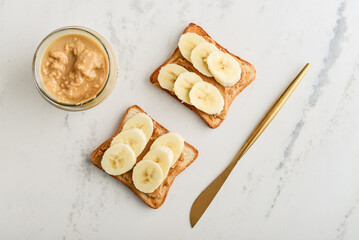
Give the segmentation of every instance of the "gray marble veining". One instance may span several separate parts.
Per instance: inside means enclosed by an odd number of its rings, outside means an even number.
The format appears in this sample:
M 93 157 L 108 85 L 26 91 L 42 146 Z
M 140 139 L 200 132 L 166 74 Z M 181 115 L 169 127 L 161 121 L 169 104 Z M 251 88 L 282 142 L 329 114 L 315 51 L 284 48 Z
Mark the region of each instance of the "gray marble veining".
M 120 238 L 141 239 L 148 237 L 159 239 L 321 239 L 351 240 L 359 239 L 359 168 L 357 144 L 359 140 L 359 34 L 357 30 L 359 2 L 354 0 L 314 1 L 307 0 L 290 2 L 284 0 L 244 1 L 157 1 L 149 0 L 88 2 L 84 0 L 52 2 L 40 0 L 36 2 L 0 0 L 0 35 L 2 39 L 0 65 L 0 148 L 2 152 L 2 166 L 0 170 L 0 239 L 116 239 Z M 255 65 L 258 78 L 234 100 L 225 122 L 217 130 L 210 129 L 191 112 L 166 94 L 153 87 L 149 81 L 150 74 L 172 54 L 183 28 L 190 22 L 198 23 L 212 36 L 232 52 Z M 164 205 L 158 210 L 149 209 L 130 190 L 92 165 L 89 159 L 91 152 L 110 136 L 116 128 L 125 110 L 136 103 L 168 129 L 179 132 L 200 151 L 199 158 L 174 181 Z M 116 54 L 118 62 L 118 81 L 111 95 L 97 107 L 83 112 L 65 112 L 51 106 L 40 97 L 32 83 L 31 66 L 32 57 L 37 45 L 47 33 L 64 25 L 84 25 L 97 31 L 109 41 Z M 230 161 L 257 121 L 284 88 L 303 61 L 311 61 L 312 68 L 283 109 L 233 172 L 203 217 L 194 229 L 190 228 L 188 217 L 190 206 L 197 196 Z

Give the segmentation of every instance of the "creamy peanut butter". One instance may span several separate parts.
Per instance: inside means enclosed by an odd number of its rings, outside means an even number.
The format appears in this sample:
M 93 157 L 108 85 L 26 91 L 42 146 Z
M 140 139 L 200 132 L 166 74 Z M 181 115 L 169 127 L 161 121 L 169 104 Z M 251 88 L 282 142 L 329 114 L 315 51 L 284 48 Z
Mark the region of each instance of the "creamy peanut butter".
M 109 65 L 107 56 L 102 47 L 92 39 L 86 36 L 78 34 L 69 34 L 58 38 L 49 44 L 41 60 L 41 74 L 42 80 L 47 91 L 59 102 L 76 104 L 84 102 L 96 96 L 99 91 L 103 88 L 109 73 Z

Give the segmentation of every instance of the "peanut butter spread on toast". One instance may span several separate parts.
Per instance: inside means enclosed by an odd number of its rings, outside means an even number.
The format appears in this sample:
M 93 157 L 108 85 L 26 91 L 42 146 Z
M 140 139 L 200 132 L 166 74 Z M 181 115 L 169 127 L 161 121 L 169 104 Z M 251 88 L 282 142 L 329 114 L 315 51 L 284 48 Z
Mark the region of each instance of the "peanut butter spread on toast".
M 166 177 L 161 184 L 155 191 L 151 193 L 147 193 L 146 195 L 153 199 L 160 198 L 164 197 L 161 195 L 166 194 L 162 189 L 164 187 L 169 187 L 171 183 L 169 182 L 168 177 L 172 175 L 173 172 L 179 171 L 180 168 L 179 163 L 183 161 L 184 161 L 184 157 L 183 152 L 182 153 L 174 165 L 170 169 Z M 157 123 L 154 122 L 154 131 L 145 148 L 142 152 L 137 158 L 136 162 L 138 162 L 143 159 L 143 158 L 147 153 L 149 151 L 152 144 L 157 138 L 163 135 L 163 131 L 161 129 L 161 128 L 156 126 Z M 110 144 L 112 140 L 112 138 L 111 138 L 106 142 L 108 143 L 104 145 L 101 150 L 95 158 L 96 162 L 98 162 L 98 165 L 101 166 L 100 162 L 101 162 L 104 153 L 110 146 Z M 133 184 L 132 177 L 133 168 L 131 170 L 119 176 L 112 176 L 115 178 L 119 178 L 121 177 L 125 179 L 131 184 Z M 121 131 L 123 126 L 119 127 L 121 128 L 113 135 L 115 136 Z M 136 189 L 136 191 L 140 191 L 138 190 Z

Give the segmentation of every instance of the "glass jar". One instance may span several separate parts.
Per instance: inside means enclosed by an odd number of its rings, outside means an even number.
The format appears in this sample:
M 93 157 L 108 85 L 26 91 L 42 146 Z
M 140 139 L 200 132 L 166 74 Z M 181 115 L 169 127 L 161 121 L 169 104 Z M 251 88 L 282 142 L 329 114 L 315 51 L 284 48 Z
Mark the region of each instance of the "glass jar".
M 91 108 L 95 106 L 101 102 L 110 94 L 114 87 L 116 82 L 118 73 L 117 68 L 116 58 L 112 48 L 108 42 L 98 33 L 90 29 L 85 27 L 75 26 L 68 26 L 56 30 L 52 32 L 42 40 L 35 52 L 33 60 L 33 74 L 36 86 L 38 90 L 44 99 L 56 107 L 63 110 L 72 111 L 80 111 L 85 110 Z M 45 52 L 48 46 L 55 40 L 61 37 L 70 34 L 77 34 L 82 35 L 91 39 L 97 43 L 104 51 L 106 55 L 108 62 L 108 73 L 107 78 L 101 90 L 93 97 L 83 102 L 77 103 L 66 103 L 58 101 L 46 88 L 42 79 L 41 72 L 41 62 Z

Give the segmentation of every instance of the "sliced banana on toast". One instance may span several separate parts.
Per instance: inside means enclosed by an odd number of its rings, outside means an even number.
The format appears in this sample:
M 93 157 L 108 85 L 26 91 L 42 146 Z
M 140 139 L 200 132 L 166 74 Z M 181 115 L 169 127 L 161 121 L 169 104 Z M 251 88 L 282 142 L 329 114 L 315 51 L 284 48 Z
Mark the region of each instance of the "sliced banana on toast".
M 224 105 L 224 101 L 223 97 L 220 92 L 216 87 L 209 83 L 203 81 L 195 84 L 192 88 L 189 94 L 190 100 L 193 105 L 198 109 L 208 114 L 219 114 L 222 112 Z
M 171 132 L 165 134 L 157 138 L 152 144 L 149 150 L 139 162 L 138 157 L 145 148 L 154 131 L 154 121 L 146 113 L 136 113 L 124 123 L 121 132 L 112 139 L 110 146 L 103 154 L 100 165 L 103 170 L 110 175 L 117 176 L 127 173 L 126 182 L 129 175 L 133 179 L 129 182 L 137 189 L 143 193 L 152 193 L 161 185 L 168 175 L 170 170 L 181 155 L 185 144 L 182 136 L 177 133 Z M 184 168 L 180 164 L 178 169 Z
M 189 61 L 190 63 L 191 61 L 191 54 L 192 50 L 200 43 L 205 42 L 207 41 L 202 37 L 199 35 L 195 33 L 186 33 L 181 35 L 178 45 L 180 51 L 183 57 Z
M 150 150 L 143 158 L 143 160 L 150 160 L 155 162 L 159 164 L 162 170 L 163 176 L 163 178 L 166 178 L 168 174 L 170 168 L 172 164 L 174 157 L 172 150 L 168 147 L 159 145 L 152 148 Z
M 182 101 L 188 104 L 191 104 L 189 96 L 189 93 L 195 83 L 202 81 L 202 78 L 198 75 L 196 73 L 190 72 L 187 72 L 180 74 L 174 84 L 174 91 L 178 98 Z
M 149 140 L 152 135 L 153 131 L 153 122 L 152 120 L 147 114 L 143 113 L 138 113 L 135 115 L 126 122 L 123 127 L 123 130 L 132 129 L 136 128 L 142 130 L 143 132 L 146 136 L 147 141 Z
M 172 162 L 172 166 L 174 166 L 174 165 L 180 156 L 183 150 L 184 144 L 184 139 L 180 134 L 173 132 L 169 132 L 159 137 L 155 140 L 151 146 L 151 149 L 156 147 L 159 146 L 165 146 L 171 149 L 173 153 L 174 157 Z
M 161 87 L 170 91 L 173 91 L 174 85 L 175 82 L 177 78 L 181 73 L 188 72 L 187 69 L 177 64 L 167 64 L 160 69 L 158 77 L 158 81 Z
M 147 143 L 147 139 L 146 136 L 143 131 L 137 128 L 132 128 L 134 129 L 127 129 L 122 131 L 115 137 L 113 139 L 111 143 L 111 146 L 120 143 L 128 145 L 134 152 L 136 157 L 139 156 L 145 147 Z
M 112 146 L 106 150 L 101 161 L 101 166 L 105 172 L 106 172 L 111 175 L 120 175 L 127 172 L 127 171 L 131 170 L 136 162 L 136 157 L 134 151 L 127 145 L 123 144 L 119 143 L 121 144 L 116 144 Z
M 163 180 L 163 175 L 162 170 L 159 164 L 153 161 L 149 160 L 141 160 L 141 161 L 137 163 L 133 170 L 132 177 L 133 182 L 136 188 L 142 192 L 145 193 L 151 193 L 159 187 Z
M 241 68 L 239 64 L 234 57 L 233 58 L 230 54 L 219 51 L 214 51 L 208 56 L 206 61 L 207 61 L 208 68 L 211 73 L 214 77 L 217 82 L 226 87 L 232 86 L 240 80 L 241 76 Z
M 204 75 L 209 77 L 213 77 L 213 76 L 208 68 L 207 62 L 207 58 L 211 53 L 215 51 L 219 51 L 217 47 L 215 45 L 208 42 L 202 42 L 195 47 L 191 53 L 191 61 L 193 65 L 198 71 Z

